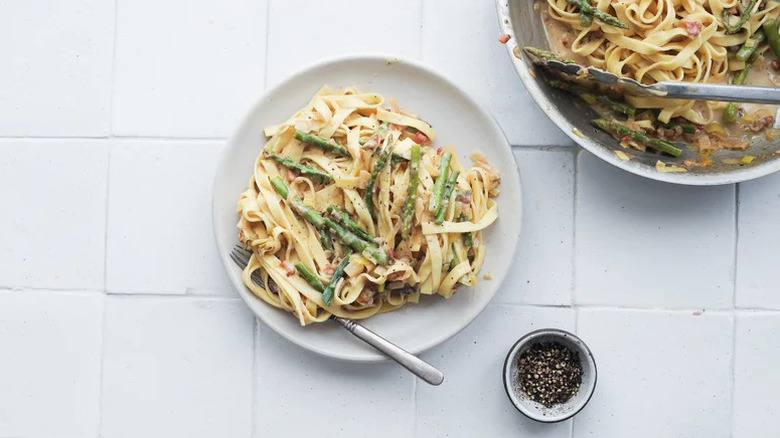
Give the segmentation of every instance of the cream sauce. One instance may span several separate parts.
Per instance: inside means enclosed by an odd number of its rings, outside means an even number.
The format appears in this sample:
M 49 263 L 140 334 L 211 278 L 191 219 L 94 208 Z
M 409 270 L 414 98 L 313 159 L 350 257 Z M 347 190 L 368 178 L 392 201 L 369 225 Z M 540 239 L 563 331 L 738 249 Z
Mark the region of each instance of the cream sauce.
M 564 57 L 572 60 L 581 65 L 588 65 L 587 58 L 576 54 L 571 50 L 571 46 L 578 34 L 562 22 L 553 19 L 548 13 L 546 0 L 537 0 L 537 9 L 541 11 L 541 16 L 544 26 L 545 34 L 551 51 Z M 764 56 L 759 56 L 753 63 L 747 79 L 747 84 L 751 85 L 776 87 L 780 85 L 780 73 L 772 68 Z M 738 122 L 730 124 L 723 124 L 729 134 L 729 138 L 735 140 L 748 141 L 757 134 L 744 127 Z M 761 109 L 770 110 L 775 116 L 775 126 L 778 126 L 778 106 L 762 104 L 738 104 L 746 115 Z M 728 104 L 724 103 L 718 105 L 714 111 L 714 119 L 717 123 L 721 123 L 723 111 Z M 701 113 L 705 110 L 706 106 L 703 103 L 694 107 Z M 771 51 L 767 50 L 771 57 Z

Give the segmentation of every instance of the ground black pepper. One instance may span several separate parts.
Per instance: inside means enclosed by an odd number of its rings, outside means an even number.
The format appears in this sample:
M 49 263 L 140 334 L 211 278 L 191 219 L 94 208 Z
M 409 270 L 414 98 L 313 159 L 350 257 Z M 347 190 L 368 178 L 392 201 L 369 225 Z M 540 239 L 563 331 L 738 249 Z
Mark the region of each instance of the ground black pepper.
M 578 353 L 556 342 L 534 344 L 522 353 L 517 364 L 516 375 L 520 388 L 530 399 L 548 407 L 563 403 L 570 399 L 578 390 L 582 380 L 582 369 Z

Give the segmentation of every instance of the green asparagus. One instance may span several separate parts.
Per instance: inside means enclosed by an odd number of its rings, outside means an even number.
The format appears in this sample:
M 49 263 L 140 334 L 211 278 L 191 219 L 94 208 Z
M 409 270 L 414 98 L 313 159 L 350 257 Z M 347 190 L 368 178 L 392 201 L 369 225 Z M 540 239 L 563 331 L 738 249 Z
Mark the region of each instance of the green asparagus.
M 573 64 L 576 62 L 574 60 L 568 59 L 549 51 L 541 49 L 535 47 L 527 46 L 524 50 L 534 56 L 545 60 L 549 60 L 561 62 L 567 64 Z
M 449 177 L 450 169 L 450 164 L 452 156 L 451 152 L 444 152 L 441 157 L 439 168 L 439 175 L 434 184 L 431 197 L 429 203 L 428 210 L 435 215 L 437 214 L 441 205 L 446 183 Z
M 414 213 L 419 183 L 419 165 L 421 157 L 421 150 L 420 145 L 415 143 L 411 147 L 411 158 L 409 166 L 410 172 L 410 178 L 407 196 L 402 212 L 402 237 L 407 239 L 410 234 L 413 223 Z
M 305 266 L 302 262 L 298 261 L 293 264 L 301 276 L 316 290 L 320 292 L 324 291 L 325 287 L 319 278 Z
M 470 248 L 474 245 L 472 233 L 470 232 L 464 232 L 466 233 L 462 233 L 464 245 L 468 248 Z M 469 220 L 463 212 L 462 211 L 459 217 L 459 222 L 465 222 Z
M 757 31 L 752 37 L 748 39 L 736 53 L 735 58 L 740 61 L 747 61 L 756 51 L 759 44 L 765 40 L 766 36 L 762 31 Z
M 723 113 L 722 118 L 724 122 L 729 123 L 733 123 L 737 121 L 738 109 L 738 105 L 734 102 L 730 102 L 727 106 Z M 751 62 L 747 62 L 743 70 L 739 71 L 734 77 L 732 81 L 732 85 L 745 85 L 749 71 L 751 67 Z
M 307 176 L 319 182 L 329 183 L 332 182 L 332 176 L 312 166 L 294 161 L 292 158 L 283 155 L 277 154 L 267 150 L 262 151 L 265 156 L 290 169 L 295 170 L 302 174 Z
M 319 233 L 320 241 L 322 245 L 323 249 L 327 250 L 334 251 L 334 246 L 331 238 L 330 235 L 327 230 L 323 229 L 319 229 Z
M 660 123 L 659 125 L 666 129 L 670 129 L 675 130 L 673 129 L 681 128 L 682 132 L 688 134 L 695 134 L 697 130 L 696 126 L 691 124 L 674 122 L 668 123 Z
M 332 143 L 327 139 L 295 129 L 295 138 L 300 141 L 307 144 L 341 155 L 348 156 L 350 155 L 347 149 L 342 146 Z
M 576 95 L 589 104 L 599 103 L 611 110 L 630 116 L 634 116 L 636 112 L 636 108 L 628 104 L 614 100 L 596 90 L 591 89 L 576 83 L 555 79 L 549 79 L 547 82 L 550 86 L 564 90 Z
M 394 148 L 394 142 L 392 137 L 390 137 L 387 142 L 387 143 L 380 153 L 379 157 L 374 166 L 367 183 L 364 195 L 364 200 L 373 218 L 375 216 L 373 200 L 374 186 L 375 182 L 379 174 L 388 162 L 390 156 Z
M 387 253 L 377 245 L 373 243 L 366 242 L 331 219 L 322 216 L 314 210 L 304 204 L 302 200 L 296 195 L 289 196 L 289 189 L 279 176 L 271 178 L 271 183 L 274 188 L 289 204 L 295 212 L 320 230 L 329 229 L 335 234 L 338 239 L 358 252 L 364 253 L 373 261 L 379 265 L 387 265 L 388 261 Z
M 759 1 L 760 0 L 751 0 L 747 7 L 744 10 L 742 15 L 735 25 L 730 25 L 730 20 L 731 16 L 729 15 L 728 11 L 724 9 L 722 14 L 723 24 L 726 30 L 726 34 L 734 34 L 740 32 L 742 28 L 749 18 Z
M 335 205 L 332 204 L 327 207 L 327 211 L 343 226 L 358 236 L 370 242 L 374 241 L 372 236 L 360 227 L 357 223 L 353 221 L 347 213 Z
M 780 58 L 780 33 L 778 27 L 778 21 L 774 19 L 767 19 L 762 26 L 762 32 L 765 36 L 769 46 L 776 57 Z
M 447 208 L 448 203 L 457 182 L 457 179 L 460 173 L 461 172 L 456 170 L 451 173 L 446 181 L 441 203 L 440 204 L 434 220 L 435 224 L 439 224 L 443 223 Z
M 366 147 L 372 149 L 376 148 L 383 141 L 386 136 L 389 129 L 389 124 L 386 122 L 382 122 L 367 140 L 363 141 L 361 144 Z
M 590 0 L 565 0 L 569 3 L 575 5 L 579 8 L 581 14 L 594 18 L 606 24 L 624 29 L 629 29 L 628 25 L 622 22 L 617 18 L 609 14 L 594 7 L 590 4 Z
M 669 142 L 647 136 L 645 133 L 633 130 L 625 126 L 619 124 L 615 122 L 602 119 L 598 119 L 593 122 L 602 129 L 608 132 L 616 132 L 620 137 L 627 136 L 638 141 L 649 147 L 676 157 L 680 156 L 683 150 Z
M 347 255 L 339 264 L 336 269 L 328 284 L 325 288 L 323 292 L 322 297 L 323 302 L 327 305 L 331 305 L 335 291 L 336 286 L 339 280 L 343 275 L 346 267 L 350 261 L 350 255 Z

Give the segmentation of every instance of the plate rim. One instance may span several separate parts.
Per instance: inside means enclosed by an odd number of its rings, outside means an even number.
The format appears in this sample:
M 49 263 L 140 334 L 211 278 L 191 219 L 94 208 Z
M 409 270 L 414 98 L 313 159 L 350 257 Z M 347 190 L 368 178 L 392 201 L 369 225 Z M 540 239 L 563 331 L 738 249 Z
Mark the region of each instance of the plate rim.
M 515 170 L 510 177 L 502 175 L 502 183 L 511 179 L 517 190 L 518 216 L 514 241 L 509 254 L 509 265 L 502 278 L 497 279 L 497 285 L 490 297 L 477 307 L 468 321 L 413 349 L 402 348 L 416 356 L 448 340 L 463 330 L 479 317 L 501 288 L 511 269 L 511 264 L 517 254 L 522 233 L 523 205 L 523 194 L 520 170 L 514 157 L 511 145 L 504 131 L 492 113 L 455 82 L 431 66 L 419 61 L 395 54 L 381 53 L 365 53 L 357 52 L 322 59 L 306 65 L 266 88 L 255 100 L 242 116 L 225 143 L 217 164 L 212 185 L 212 204 L 211 213 L 213 237 L 223 266 L 226 271 L 230 283 L 255 317 L 280 336 L 303 350 L 310 351 L 321 356 L 349 362 L 361 362 L 370 363 L 387 362 L 391 359 L 376 351 L 366 355 L 357 355 L 330 350 L 301 342 L 295 337 L 266 320 L 255 308 L 256 305 L 269 305 L 264 303 L 243 285 L 237 285 L 230 273 L 236 266 L 227 253 L 223 254 L 220 247 L 220 231 L 217 226 L 216 216 L 221 212 L 216 188 L 230 163 L 229 156 L 241 134 L 251 122 L 255 113 L 281 88 L 303 76 L 332 65 L 364 61 L 404 64 L 424 72 L 453 89 L 483 116 L 503 141 L 502 148 L 512 160 L 512 166 Z

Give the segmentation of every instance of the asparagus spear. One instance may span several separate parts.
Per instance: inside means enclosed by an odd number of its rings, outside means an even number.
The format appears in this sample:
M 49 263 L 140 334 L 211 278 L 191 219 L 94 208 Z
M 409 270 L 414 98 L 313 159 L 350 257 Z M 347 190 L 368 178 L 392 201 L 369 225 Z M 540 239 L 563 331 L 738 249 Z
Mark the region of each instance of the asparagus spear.
M 343 226 L 353 233 L 367 241 L 372 242 L 374 237 L 365 231 L 355 222 L 350 218 L 348 214 L 335 205 L 332 204 L 327 207 L 327 211 Z
M 767 19 L 762 26 L 762 32 L 765 36 L 769 46 L 776 57 L 780 58 L 780 34 L 778 31 L 778 21 L 774 19 Z
M 724 8 L 722 17 L 723 24 L 726 30 L 726 34 L 732 34 L 740 32 L 742 28 L 751 15 L 755 7 L 759 0 L 751 0 L 740 18 L 736 24 L 732 26 L 730 23 L 730 16 Z
M 464 245 L 468 248 L 472 247 L 474 245 L 472 233 L 470 232 L 465 232 L 467 233 L 462 233 L 463 237 Z M 459 217 L 459 222 L 464 222 L 468 220 L 468 219 L 462 211 Z
M 576 62 L 574 60 L 568 59 L 549 51 L 541 49 L 534 47 L 529 46 L 525 47 L 525 51 L 539 58 L 546 60 L 552 60 L 561 62 L 567 64 L 573 64 Z
M 264 150 L 263 152 L 265 156 L 288 168 L 295 170 L 320 182 L 330 183 L 333 179 L 330 175 L 312 166 L 294 161 L 292 158 L 282 155 L 274 153 L 268 150 Z
M 660 122 L 660 126 L 666 129 L 672 129 L 681 128 L 682 132 L 688 134 L 695 134 L 697 130 L 695 126 L 691 124 L 672 122 L 664 124 Z
M 450 170 L 450 164 L 452 156 L 451 152 L 444 152 L 441 157 L 439 169 L 439 175 L 435 182 L 431 197 L 429 203 L 428 210 L 435 215 L 437 214 L 441 205 L 446 183 L 448 179 Z
M 737 103 L 731 101 L 727 106 L 723 113 L 722 117 L 723 121 L 728 123 L 732 123 L 736 122 L 737 118 L 738 108 Z M 744 69 L 738 72 L 734 77 L 731 84 L 738 85 L 744 85 L 746 82 L 750 67 L 751 67 L 751 62 L 747 62 Z
M 446 213 L 448 203 L 453 191 L 457 181 L 460 171 L 455 170 L 451 173 L 447 179 L 443 193 L 442 200 L 440 204 L 434 220 L 435 224 L 440 224 L 444 221 L 444 217 Z
M 347 149 L 342 146 L 331 143 L 327 139 L 295 129 L 295 138 L 301 142 L 341 155 L 348 156 L 350 155 Z
M 333 243 L 331 238 L 327 230 L 323 229 L 319 229 L 319 233 L 320 241 L 324 249 L 327 250 L 333 251 L 334 249 Z
M 677 157 L 681 155 L 682 149 L 669 142 L 662 140 L 650 137 L 640 131 L 636 131 L 612 121 L 602 119 L 598 119 L 593 122 L 602 129 L 608 132 L 615 132 L 620 136 L 628 136 L 635 140 L 639 141 L 649 147 L 666 153 L 673 156 Z
M 340 263 L 337 267 L 327 286 L 325 288 L 322 295 L 322 299 L 327 305 L 331 305 L 335 291 L 335 288 L 338 281 L 343 275 L 344 271 L 346 267 L 350 261 L 350 255 L 347 255 Z
M 388 122 L 382 122 L 367 140 L 362 143 L 361 144 L 371 148 L 372 149 L 379 145 L 384 138 L 387 134 L 389 126 Z
M 590 4 L 590 0 L 565 0 L 569 3 L 575 5 L 579 8 L 581 14 L 594 18 L 606 24 L 624 29 L 629 29 L 628 25 L 622 22 L 617 18 L 609 14 L 594 7 Z
M 304 204 L 302 200 L 297 196 L 289 196 L 289 189 L 279 176 L 271 178 L 270 182 L 279 195 L 283 197 L 289 204 L 293 210 L 316 227 L 322 230 L 326 228 L 334 232 L 338 239 L 358 252 L 367 254 L 370 259 L 379 265 L 387 265 L 388 259 L 386 252 L 375 244 L 366 242 L 331 219 L 322 216 L 314 210 Z
M 550 86 L 570 92 L 578 96 L 588 103 L 592 104 L 597 102 L 614 111 L 630 116 L 634 116 L 636 112 L 635 108 L 628 104 L 614 100 L 596 90 L 588 88 L 576 83 L 555 79 L 550 79 L 546 81 Z
M 373 198 L 374 186 L 376 179 L 387 163 L 390 156 L 394 148 L 394 144 L 391 136 L 388 141 L 388 142 L 382 150 L 376 163 L 375 163 L 367 184 L 364 195 L 364 200 L 373 218 L 374 215 Z
M 299 261 L 294 263 L 294 265 L 301 276 L 316 290 L 320 292 L 324 291 L 325 287 L 319 278 L 305 266 L 302 262 Z
M 421 150 L 420 145 L 415 143 L 411 147 L 410 175 L 410 179 L 407 197 L 402 212 L 402 238 L 408 238 L 413 224 L 414 210 L 419 182 L 419 166 L 421 155 Z
M 735 58 L 740 61 L 746 61 L 755 53 L 757 48 L 759 44 L 765 40 L 766 36 L 763 32 L 758 31 L 750 38 L 749 38 L 737 52 Z

